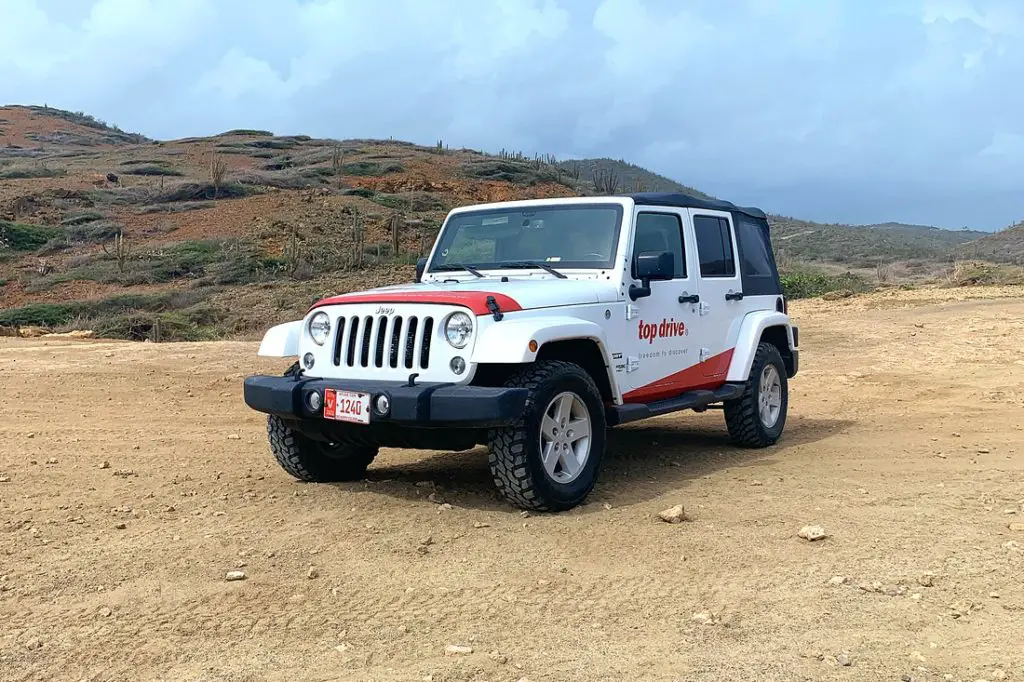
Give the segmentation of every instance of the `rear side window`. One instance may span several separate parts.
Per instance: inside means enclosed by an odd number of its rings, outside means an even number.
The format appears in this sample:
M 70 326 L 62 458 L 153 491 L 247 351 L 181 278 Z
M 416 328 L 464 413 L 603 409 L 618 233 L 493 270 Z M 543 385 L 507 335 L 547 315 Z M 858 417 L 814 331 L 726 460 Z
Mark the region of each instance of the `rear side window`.
M 698 215 L 693 218 L 694 228 L 702 277 L 731 277 L 736 275 L 734 256 L 728 220 L 715 216 Z
M 742 214 L 734 214 L 736 236 L 739 248 L 744 292 L 750 294 L 776 294 L 781 292 L 776 276 L 776 268 L 766 223 Z
M 638 214 L 636 219 L 633 255 L 633 276 L 636 277 L 636 257 L 643 252 L 657 252 L 668 251 L 673 253 L 675 263 L 674 278 L 680 279 L 687 276 L 686 271 L 685 254 L 682 239 L 682 222 L 677 214 L 647 212 Z

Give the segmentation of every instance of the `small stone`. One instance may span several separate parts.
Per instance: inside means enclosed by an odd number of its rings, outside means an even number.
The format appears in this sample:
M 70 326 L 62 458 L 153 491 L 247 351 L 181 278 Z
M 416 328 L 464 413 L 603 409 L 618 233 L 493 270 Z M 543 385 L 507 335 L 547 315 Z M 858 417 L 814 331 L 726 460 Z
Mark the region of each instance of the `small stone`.
M 508 661 L 508 657 L 495 649 L 488 654 L 489 658 L 494 661 L 500 665 L 505 665 Z
M 987 448 L 978 448 L 977 451 L 978 454 L 989 454 L 990 450 Z
M 1000 546 L 1004 549 L 1011 551 L 1015 551 L 1019 548 L 1019 544 L 1015 541 L 1007 541 Z
M 1001 597 L 1000 596 L 999 592 L 994 591 L 989 593 L 989 597 L 993 599 L 998 599 Z
M 923 596 L 919 593 L 914 593 L 911 595 L 911 599 L 916 602 L 916 601 L 920 601 L 921 597 Z
M 440 504 L 444 503 L 444 499 L 434 491 L 427 496 L 428 501 L 436 504 Z
M 607 511 L 612 509 L 612 507 L 609 503 L 605 503 L 602 505 L 603 509 Z
M 240 581 L 246 579 L 246 575 L 244 571 L 236 570 L 227 572 L 225 577 L 226 581 Z
M 839 575 L 833 577 L 828 580 L 828 585 L 833 586 L 841 586 L 847 582 L 847 578 L 844 576 L 837 576 Z
M 240 440 L 240 435 L 236 434 L 229 434 L 226 439 L 233 440 Z
M 993 680 L 1005 680 L 1007 677 L 1006 672 L 1000 669 L 994 669 L 991 674 Z
M 58 465 L 59 461 L 56 457 L 51 457 L 46 460 L 46 464 L 52 465 L 57 463 Z
M 6 475 L 0 475 L 0 483 L 6 483 L 11 481 L 10 477 Z
M 450 656 L 467 655 L 473 653 L 472 647 L 461 645 L 450 644 L 445 646 L 444 653 L 445 656 Z
M 1024 523 L 1018 522 L 1015 522 L 1008 524 L 1009 530 L 1016 532 L 1024 532 Z
M 485 522 L 475 522 L 473 525 L 474 528 L 478 529 L 487 528 L 491 525 Z
M 38 638 L 32 638 L 25 643 L 25 648 L 29 650 L 35 650 L 40 649 L 43 645 L 42 641 Z
M 100 463 L 98 468 L 101 469 L 108 469 L 112 466 L 111 465 L 109 461 L 104 460 Z
M 30 432 L 25 436 L 30 439 L 34 438 L 36 434 L 34 432 Z
M 659 512 L 658 516 L 660 520 L 668 523 L 675 524 L 685 521 L 687 518 L 683 505 L 679 504 Z
M 823 527 L 814 525 L 810 525 L 802 527 L 798 533 L 798 537 L 812 542 L 826 538 L 827 534 Z
M 709 612 L 699 612 L 691 615 L 691 621 L 703 625 L 714 625 L 717 621 L 715 615 Z
M 453 509 L 452 505 L 448 503 L 443 503 L 439 505 L 438 506 L 438 512 L 445 511 L 449 511 Z
M 934 575 L 931 573 L 926 573 L 919 576 L 917 580 L 918 584 L 924 587 L 932 587 L 934 584 Z
M 120 522 L 114 525 L 115 529 L 122 530 L 126 529 L 126 523 L 122 522 Z
M 317 568 L 310 566 L 307 571 L 307 578 L 312 580 L 319 577 L 319 572 Z
M 99 610 L 100 615 L 104 617 L 108 617 L 112 615 L 112 611 L 109 607 L 104 607 Z
M 836 658 L 838 664 L 843 667 L 850 667 L 853 663 L 852 659 L 849 654 L 844 652 L 837 655 Z

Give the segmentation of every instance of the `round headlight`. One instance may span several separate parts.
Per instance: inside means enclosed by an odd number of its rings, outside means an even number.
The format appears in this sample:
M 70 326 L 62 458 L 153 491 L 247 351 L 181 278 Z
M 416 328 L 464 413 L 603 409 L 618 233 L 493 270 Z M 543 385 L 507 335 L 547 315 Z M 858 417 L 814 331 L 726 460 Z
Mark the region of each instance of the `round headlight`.
M 464 348 L 467 344 L 473 332 L 473 321 L 467 314 L 460 312 L 455 312 L 449 316 L 446 320 L 444 328 L 445 336 L 449 344 L 456 348 Z
M 327 341 L 331 328 L 330 320 L 327 314 L 323 312 L 318 312 L 310 318 L 308 325 L 309 334 L 313 341 L 318 345 L 322 345 Z

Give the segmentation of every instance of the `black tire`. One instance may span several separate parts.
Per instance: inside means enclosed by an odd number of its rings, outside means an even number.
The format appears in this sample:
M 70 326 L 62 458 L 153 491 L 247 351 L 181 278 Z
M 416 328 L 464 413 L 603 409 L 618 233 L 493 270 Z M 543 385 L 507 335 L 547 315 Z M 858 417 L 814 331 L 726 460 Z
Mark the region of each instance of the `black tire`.
M 268 438 L 271 450 L 280 466 L 288 473 L 300 480 L 310 482 L 335 482 L 359 480 L 365 478 L 367 468 L 378 453 L 378 448 L 343 444 L 333 444 L 314 440 L 289 427 L 286 421 L 274 415 L 269 415 L 267 425 Z
M 742 397 L 724 402 L 724 412 L 729 435 L 735 444 L 743 447 L 762 448 L 776 444 L 784 430 L 788 408 L 788 384 L 784 361 L 775 345 L 762 341 L 757 348 L 744 393 Z M 767 366 L 773 366 L 778 374 L 781 390 L 781 407 L 775 424 L 766 424 L 760 415 L 761 388 L 760 379 Z
M 505 382 L 505 386 L 529 388 L 530 392 L 525 413 L 516 424 L 507 427 L 490 429 L 488 433 L 489 463 L 494 482 L 500 493 L 515 506 L 528 510 L 561 511 L 580 505 L 596 484 L 606 442 L 605 408 L 599 389 L 586 371 L 574 363 L 562 361 L 543 361 L 516 373 Z M 572 392 L 586 406 L 591 427 L 590 450 L 582 469 L 573 481 L 561 483 L 547 473 L 541 460 L 540 430 L 544 412 L 553 398 L 563 392 Z

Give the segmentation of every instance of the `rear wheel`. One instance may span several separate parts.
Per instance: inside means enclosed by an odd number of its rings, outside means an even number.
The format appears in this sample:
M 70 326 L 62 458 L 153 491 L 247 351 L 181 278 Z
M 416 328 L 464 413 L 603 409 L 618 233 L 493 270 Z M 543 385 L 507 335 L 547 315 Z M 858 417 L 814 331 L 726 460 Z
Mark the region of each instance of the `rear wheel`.
M 543 361 L 514 375 L 504 385 L 514 387 L 524 387 L 530 390 L 526 412 L 515 425 L 489 430 L 489 463 L 496 487 L 513 504 L 524 509 L 556 511 L 569 509 L 581 503 L 595 486 L 605 447 L 605 416 L 602 398 L 593 380 L 581 366 L 563 361 Z
M 777 442 L 784 429 L 788 407 L 788 383 L 784 362 L 778 350 L 773 344 L 763 342 L 758 345 L 744 394 L 739 398 L 725 402 L 724 409 L 727 426 L 731 438 L 738 445 L 758 448 L 770 446 Z

